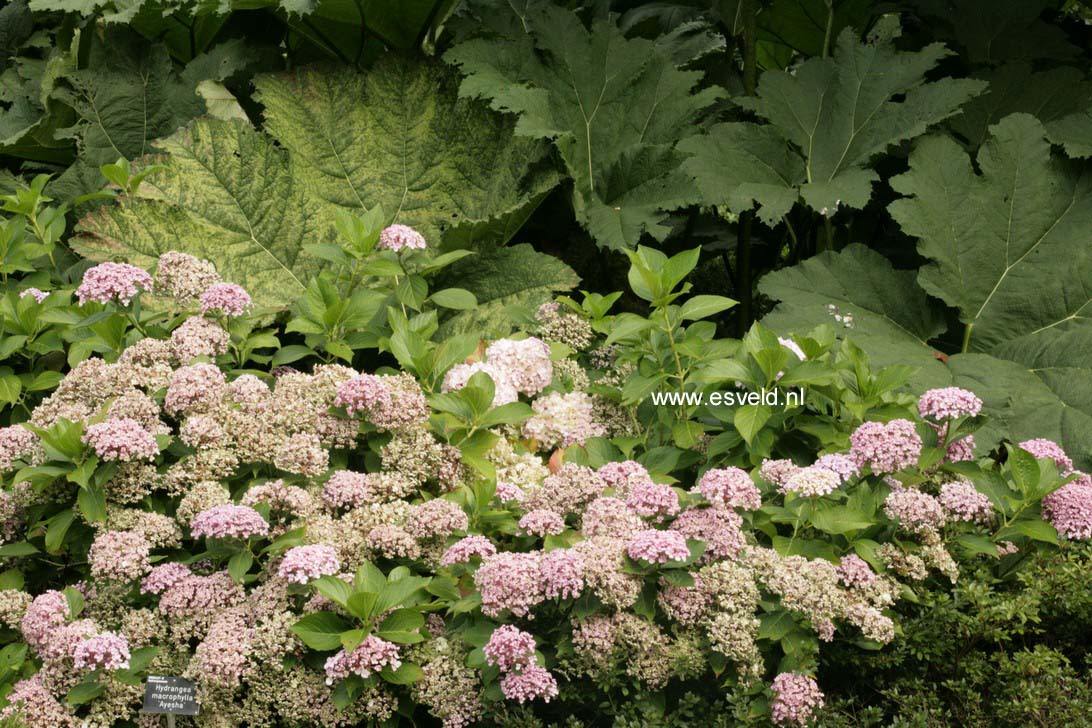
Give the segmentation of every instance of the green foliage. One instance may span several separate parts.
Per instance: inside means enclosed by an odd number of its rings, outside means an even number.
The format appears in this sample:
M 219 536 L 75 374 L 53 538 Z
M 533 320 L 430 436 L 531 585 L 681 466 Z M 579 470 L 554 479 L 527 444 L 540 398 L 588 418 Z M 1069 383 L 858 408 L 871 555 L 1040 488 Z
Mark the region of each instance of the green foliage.
M 602 248 L 633 248 L 644 233 L 660 241 L 670 230 L 664 224 L 665 212 L 696 202 L 696 190 L 678 169 L 683 157 L 675 148 L 676 142 L 693 133 L 693 120 L 719 96 L 715 88 L 692 93 L 702 74 L 683 70 L 653 42 L 628 38 L 609 20 L 596 20 L 588 29 L 573 15 L 542 1 L 518 6 L 508 5 L 500 9 L 481 3 L 481 26 L 444 56 L 467 76 L 459 92 L 466 96 L 488 98 L 493 109 L 519 114 L 516 134 L 554 140 L 573 183 L 572 202 L 577 218 Z

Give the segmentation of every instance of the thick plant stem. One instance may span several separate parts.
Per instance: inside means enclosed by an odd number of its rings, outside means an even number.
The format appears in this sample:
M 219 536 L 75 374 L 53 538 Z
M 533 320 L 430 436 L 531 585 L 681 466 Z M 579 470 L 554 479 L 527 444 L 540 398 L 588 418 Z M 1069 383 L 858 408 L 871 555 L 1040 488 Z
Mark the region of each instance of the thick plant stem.
M 746 332 L 752 321 L 751 240 L 751 235 L 754 216 L 753 211 L 745 211 L 740 216 L 738 230 L 737 261 L 738 273 L 736 289 L 740 304 L 737 310 L 739 334 Z M 755 0 L 741 0 L 740 9 L 743 26 L 743 84 L 745 92 L 748 96 L 755 96 L 757 81 L 756 30 L 756 15 Z
M 961 352 L 966 353 L 968 352 L 974 323 L 970 323 L 966 324 L 962 343 Z
M 834 15 L 833 0 L 824 0 L 827 7 L 827 20 L 825 28 L 825 32 L 822 51 L 822 57 L 825 58 L 829 56 L 833 27 Z

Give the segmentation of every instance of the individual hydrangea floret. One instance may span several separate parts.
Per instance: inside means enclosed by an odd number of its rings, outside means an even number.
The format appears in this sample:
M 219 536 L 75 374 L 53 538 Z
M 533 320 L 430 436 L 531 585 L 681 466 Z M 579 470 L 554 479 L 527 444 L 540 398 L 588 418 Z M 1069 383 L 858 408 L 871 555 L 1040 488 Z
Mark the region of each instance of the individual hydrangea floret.
M 138 422 L 130 418 L 116 418 L 88 426 L 82 440 L 90 446 L 102 460 L 128 462 L 139 460 L 150 460 L 155 458 L 159 451 L 158 445 L 153 435 Z
M 1073 462 L 1059 445 L 1053 441 L 1041 438 L 1022 441 L 1018 446 L 1038 458 L 1048 458 L 1053 460 L 1061 476 L 1066 476 L 1072 472 L 1074 466 Z
M 971 391 L 957 387 L 947 387 L 936 389 L 931 389 L 922 394 L 918 401 L 918 412 L 923 417 L 928 417 L 935 420 L 945 420 L 978 415 L 982 409 L 983 401 Z
M 720 469 L 712 469 L 705 472 L 699 480 L 694 490 L 702 495 L 705 499 L 718 508 L 741 508 L 745 510 L 756 510 L 761 507 L 761 493 L 747 472 L 737 467 L 729 467 Z
M 278 570 L 278 575 L 293 583 L 304 584 L 324 576 L 331 576 L 339 573 L 341 568 L 336 548 L 325 544 L 316 544 L 293 547 L 286 552 Z
M 475 534 L 464 537 L 448 547 L 442 556 L 440 562 L 442 566 L 451 566 L 457 564 L 469 562 L 474 557 L 489 558 L 497 553 L 496 547 L 484 536 Z
M 96 578 L 123 582 L 132 581 L 141 577 L 151 569 L 150 558 L 150 544 L 143 535 L 130 531 L 105 531 L 97 536 L 88 551 L 88 561 L 91 574 Z
M 522 703 L 540 699 L 547 703 L 558 694 L 558 687 L 556 679 L 549 671 L 539 665 L 530 665 L 518 672 L 509 672 L 501 681 L 501 689 L 505 698 Z
M 269 525 L 255 509 L 246 506 L 226 504 L 213 507 L 199 513 L 191 522 L 191 531 L 194 537 L 229 538 L 227 537 L 244 538 L 268 535 Z
M 875 473 L 892 473 L 915 465 L 920 456 L 923 443 L 912 422 L 904 419 L 895 419 L 885 424 L 878 422 L 865 422 L 857 428 L 851 436 L 851 454 L 860 468 L 867 466 Z
M 25 289 L 19 293 L 19 298 L 22 299 L 28 296 L 33 297 L 36 302 L 40 304 L 48 297 L 49 293 L 34 287 Z
M 130 665 L 130 652 L 128 640 L 122 635 L 107 631 L 93 636 L 81 642 L 75 651 L 73 658 L 74 666 L 78 669 L 103 669 L 111 671 L 124 669 L 128 669 Z
M 1080 477 L 1049 494 L 1042 501 L 1043 514 L 1050 524 L 1064 537 L 1073 540 L 1092 539 L 1092 477 L 1079 472 Z
M 505 372 L 508 379 L 519 392 L 534 396 L 551 384 L 553 376 L 553 366 L 550 360 L 550 349 L 546 343 L 534 337 L 529 337 L 521 340 L 501 339 L 491 344 L 486 351 L 486 360 L 491 365 Z
M 482 648 L 487 664 L 494 666 L 505 672 L 515 669 L 521 669 L 531 664 L 535 657 L 535 639 L 531 634 L 511 625 L 501 625 L 494 630 L 487 644 Z
M 127 306 L 142 291 L 152 290 L 153 284 L 152 276 L 142 269 L 127 263 L 104 262 L 87 270 L 80 285 L 75 292 L 80 304 L 83 305 L 91 301 L 105 304 L 115 301 Z
M 784 337 L 778 337 L 779 344 L 793 353 L 799 360 L 803 361 L 807 358 L 804 352 L 797 343 L 790 338 Z
M 525 534 L 541 537 L 561 534 L 565 528 L 565 523 L 562 517 L 553 511 L 546 509 L 535 509 L 522 516 L 519 521 L 519 527 Z
M 842 481 L 841 477 L 833 471 L 824 467 L 811 466 L 800 469 L 787 479 L 785 483 L 778 490 L 782 493 L 793 493 L 802 497 L 820 497 L 830 494 L 840 486 Z
M 988 497 L 976 489 L 973 483 L 963 477 L 953 481 L 942 484 L 938 498 L 948 515 L 955 520 L 978 523 L 984 525 L 990 524 L 993 517 L 993 507 Z
M 674 530 L 660 530 L 650 529 L 636 535 L 627 543 L 626 551 L 629 556 L 636 561 L 645 561 L 650 563 L 661 564 L 671 561 L 684 561 L 690 557 L 690 551 L 684 535 Z
M 401 224 L 393 224 L 383 229 L 379 237 L 378 248 L 397 252 L 406 249 L 424 249 L 428 246 L 423 235 L 411 227 Z
M 200 295 L 199 303 L 202 313 L 220 313 L 229 317 L 238 317 L 243 315 L 249 310 L 253 303 L 251 298 L 245 289 L 235 283 L 221 282 L 212 285 Z
M 779 726 L 799 728 L 808 725 L 815 717 L 816 712 L 824 706 L 824 695 L 813 678 L 799 673 L 781 673 L 775 677 L 771 686 L 774 696 L 770 704 L 772 720 Z

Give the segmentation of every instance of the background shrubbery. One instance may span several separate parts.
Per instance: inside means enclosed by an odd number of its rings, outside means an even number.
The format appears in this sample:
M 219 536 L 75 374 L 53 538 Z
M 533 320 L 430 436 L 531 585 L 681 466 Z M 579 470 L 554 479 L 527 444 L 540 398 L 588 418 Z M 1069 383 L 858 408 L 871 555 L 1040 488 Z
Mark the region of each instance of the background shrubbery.
M 20 622 L 24 598 L 64 589 L 69 615 L 118 632 L 129 611 L 156 613 L 155 597 L 88 571 L 88 548 L 104 534 L 172 523 L 178 534 L 152 546 L 153 557 L 246 583 L 249 608 L 274 591 L 281 616 L 250 611 L 244 628 L 286 637 L 282 652 L 252 650 L 243 682 L 203 686 L 208 723 L 358 721 L 366 701 L 336 713 L 365 689 L 377 714 L 433 721 L 458 694 L 479 696 L 485 720 L 504 725 L 767 724 L 775 674 L 814 675 L 825 696 L 822 725 L 1085 725 L 1090 692 L 1087 475 L 1092 466 L 1092 224 L 1089 9 L 1082 2 L 838 2 L 787 0 L 703 3 L 311 2 L 186 3 L 17 0 L 0 8 L 0 424 L 4 429 L 0 594 L 6 594 L 0 676 L 5 691 L 36 672 L 63 706 L 25 705 L 98 723 L 127 719 L 144 673 L 189 670 L 210 625 L 182 638 L 162 626 L 144 643 L 130 633 L 131 670 L 81 673 L 28 638 Z M 832 642 L 818 640 L 813 621 L 760 579 L 759 679 L 751 684 L 702 629 L 680 626 L 655 595 L 687 584 L 698 563 L 661 572 L 614 555 L 619 578 L 644 580 L 634 605 L 604 605 L 597 590 L 539 605 L 536 619 L 482 614 L 472 567 L 439 567 L 438 554 L 464 533 L 485 534 L 502 552 L 571 549 L 586 536 L 580 504 L 555 536 L 519 535 L 524 507 L 494 499 L 505 481 L 498 440 L 515 448 L 534 488 L 560 467 L 636 461 L 686 507 L 736 510 L 750 546 L 834 563 L 855 552 L 888 577 L 898 571 L 880 544 L 932 559 L 928 578 L 901 577 L 898 603 L 882 607 L 897 635 L 884 645 L 840 620 Z M 396 460 L 423 458 L 403 489 L 387 493 L 396 522 L 435 497 L 457 504 L 469 522 L 440 536 L 412 537 L 420 552 L 338 544 L 347 573 L 367 564 L 356 590 L 423 578 L 399 600 L 403 659 L 426 670 L 323 686 L 324 643 L 288 637 L 290 624 L 324 604 L 311 586 L 277 587 L 280 553 L 367 528 L 350 513 L 324 512 L 339 528 L 315 526 L 316 513 L 261 513 L 286 540 L 251 550 L 191 538 L 192 508 L 182 504 L 199 482 L 220 481 L 235 501 L 277 477 L 319 502 L 330 470 L 397 473 Z M 948 524 L 931 537 L 884 513 L 892 481 L 867 470 L 820 499 L 785 497 L 765 466 L 781 458 L 809 467 L 819 455 L 861 452 L 849 438 L 862 422 L 915 421 L 923 444 L 918 461 L 895 475 L 904 486 L 934 498 L 945 481 L 964 477 L 992 504 L 990 521 Z M 272 435 L 261 458 L 238 441 L 212 448 L 172 405 L 166 372 L 196 363 L 214 364 L 230 381 L 251 374 L 304 414 Z M 502 622 L 530 631 L 560 693 L 550 704 L 506 702 L 479 649 Z M 349 420 L 335 391 L 355 373 L 400 373 L 420 416 L 403 443 L 374 418 Z M 140 479 L 125 478 L 81 441 L 87 427 L 124 411 L 144 416 L 161 452 Z M 805 387 L 804 407 L 651 405 L 651 392 Z M 613 665 L 591 673 L 572 651 L 572 629 L 615 608 L 629 619 Z M 76 293 L 90 267 L 109 259 L 155 273 L 160 283 L 128 303 Z M 983 410 L 939 432 L 921 421 L 915 405 L 922 392 L 951 385 L 975 392 Z M 549 344 L 544 386 L 519 387 L 510 360 L 485 354 L 491 342 L 534 336 Z M 691 493 L 707 472 L 742 467 L 762 493 L 761 509 Z M 267 715 L 246 712 L 283 671 L 299 677 L 323 717 L 295 714 L 290 700 Z M 242 317 L 197 304 L 210 270 L 254 299 Z M 174 290 L 164 280 L 164 252 L 209 260 Z M 153 362 L 146 381 L 111 381 L 135 356 Z M 383 629 L 361 605 L 332 609 L 355 627 Z M 666 684 L 625 668 L 657 661 L 671 664 Z M 1067 480 L 1068 518 L 1039 503 Z M 28 420 L 46 449 L 19 450 Z M 1059 443 L 1075 473 L 1051 453 L 1036 437 Z M 974 432 L 970 454 L 945 446 Z M 395 250 L 419 232 L 427 248 Z M 633 646 L 658 641 L 659 658 Z

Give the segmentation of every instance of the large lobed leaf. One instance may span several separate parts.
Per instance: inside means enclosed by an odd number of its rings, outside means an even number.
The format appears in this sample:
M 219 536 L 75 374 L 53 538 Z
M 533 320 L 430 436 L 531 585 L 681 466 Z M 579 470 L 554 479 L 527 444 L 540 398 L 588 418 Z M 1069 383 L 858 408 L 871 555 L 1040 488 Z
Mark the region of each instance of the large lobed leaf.
M 1042 123 L 1027 114 L 1014 114 L 997 123 L 978 156 L 979 175 L 966 154 L 947 136 L 924 139 L 910 156 L 910 171 L 891 180 L 894 189 L 908 197 L 890 204 L 890 212 L 905 232 L 919 238 L 918 251 L 931 262 L 920 270 L 918 281 L 925 290 L 957 309 L 968 330 L 966 351 L 992 352 L 1007 340 L 1092 317 L 1092 169 L 1052 155 Z
M 839 37 L 832 58 L 812 58 L 792 72 L 770 71 L 763 74 L 755 97 L 737 101 L 770 123 L 766 126 L 739 122 L 714 125 L 706 135 L 685 140 L 678 148 L 693 155 L 682 167 L 693 176 L 707 201 L 728 206 L 733 212 L 744 212 L 757 203 L 759 217 L 768 224 L 776 224 L 799 199 L 813 209 L 830 216 L 841 205 L 862 209 L 871 197 L 871 184 L 879 177 L 867 166 L 872 158 L 894 144 L 923 134 L 929 126 L 956 113 L 962 103 L 986 87 L 983 81 L 947 78 L 925 83 L 925 75 L 949 52 L 936 43 L 918 52 L 899 52 L 888 42 L 862 43 L 848 27 Z
M 456 80 L 445 66 L 394 57 L 383 60 L 367 75 L 348 70 L 323 71 L 311 67 L 256 79 L 257 99 L 265 105 L 265 129 L 290 151 L 294 175 L 326 203 L 360 212 L 380 204 L 392 221 L 411 225 L 436 244 L 449 229 L 476 225 L 502 215 L 528 213 L 557 182 L 555 173 L 530 168 L 548 152 L 546 143 L 514 136 L 511 127 L 473 101 L 458 98 Z
M 661 240 L 669 230 L 664 224 L 665 212 L 698 201 L 697 189 L 679 169 L 683 156 L 675 149 L 677 141 L 692 133 L 694 118 L 720 95 L 715 88 L 692 93 L 702 74 L 679 69 L 665 50 L 652 41 L 626 37 L 613 22 L 599 18 L 587 29 L 574 13 L 543 2 L 483 6 L 479 25 L 444 57 L 467 75 L 460 92 L 465 96 L 488 98 L 493 109 L 520 114 L 516 132 L 524 136 L 553 140 L 573 181 L 572 201 L 578 219 L 602 247 L 617 249 L 634 247 L 644 233 Z
M 284 306 L 298 296 L 321 263 L 302 254 L 303 245 L 330 240 L 335 208 L 366 209 L 381 203 L 390 219 L 419 228 L 436 247 L 447 230 L 459 245 L 478 240 L 502 243 L 556 181 L 556 175 L 539 169 L 547 144 L 513 136 L 511 125 L 478 103 L 457 99 L 449 70 L 434 63 L 391 59 L 368 72 L 303 70 L 259 79 L 260 96 L 266 105 L 266 135 L 237 120 L 199 119 L 182 132 L 158 144 L 166 169 L 149 177 L 143 187 L 153 199 L 122 201 L 81 221 L 75 248 L 95 259 L 120 257 L 145 266 L 165 250 L 180 250 L 212 260 L 224 276 L 246 286 L 260 303 Z

